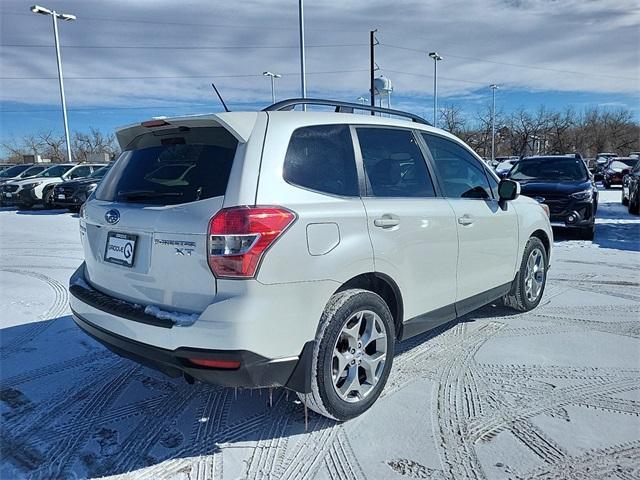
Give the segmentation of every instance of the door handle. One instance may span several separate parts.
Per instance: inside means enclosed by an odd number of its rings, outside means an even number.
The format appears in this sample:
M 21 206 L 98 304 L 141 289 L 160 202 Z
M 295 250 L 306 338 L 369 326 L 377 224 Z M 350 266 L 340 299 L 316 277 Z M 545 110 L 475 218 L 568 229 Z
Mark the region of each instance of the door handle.
M 472 225 L 474 222 L 474 218 L 471 216 L 467 214 L 464 215 L 458 218 L 458 223 L 465 226 Z
M 398 218 L 394 218 L 385 215 L 384 217 L 378 218 L 374 220 L 374 225 L 378 227 L 385 228 L 391 228 L 395 226 L 399 225 L 400 221 Z

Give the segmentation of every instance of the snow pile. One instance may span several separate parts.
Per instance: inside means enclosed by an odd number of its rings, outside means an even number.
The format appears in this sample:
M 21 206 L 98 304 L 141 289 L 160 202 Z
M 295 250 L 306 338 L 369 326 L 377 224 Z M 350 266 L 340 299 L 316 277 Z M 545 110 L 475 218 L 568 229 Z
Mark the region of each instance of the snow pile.
M 152 305 L 149 305 L 145 307 L 144 313 L 151 315 L 159 319 L 166 320 L 170 320 L 177 326 L 189 326 L 196 322 L 199 317 L 199 314 L 187 314 L 179 312 L 175 312 L 163 310 L 156 306 Z

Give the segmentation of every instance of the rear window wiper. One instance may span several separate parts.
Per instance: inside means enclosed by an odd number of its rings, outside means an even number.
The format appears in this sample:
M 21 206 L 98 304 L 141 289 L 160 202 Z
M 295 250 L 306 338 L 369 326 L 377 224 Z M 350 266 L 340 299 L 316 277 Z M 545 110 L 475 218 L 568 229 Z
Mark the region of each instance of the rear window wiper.
M 130 191 L 118 192 L 118 197 L 128 200 L 148 198 L 177 197 L 183 196 L 182 192 L 158 192 L 150 190 L 138 190 L 136 191 Z

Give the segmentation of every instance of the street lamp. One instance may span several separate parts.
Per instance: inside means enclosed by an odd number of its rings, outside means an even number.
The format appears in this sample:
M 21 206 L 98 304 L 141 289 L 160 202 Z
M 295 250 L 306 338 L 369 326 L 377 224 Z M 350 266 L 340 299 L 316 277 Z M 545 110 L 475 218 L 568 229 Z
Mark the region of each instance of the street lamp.
M 34 5 L 30 9 L 33 13 L 46 15 L 50 15 L 53 20 L 53 25 L 56 53 L 59 83 L 64 125 L 67 154 L 68 161 L 71 162 L 71 148 L 67 114 L 65 94 L 64 90 L 63 75 L 61 59 L 57 21 L 59 19 L 66 21 L 72 21 L 76 20 L 76 16 L 71 14 L 62 14 L 38 5 Z
M 496 91 L 499 87 L 496 83 L 489 86 L 492 90 L 492 136 L 491 155 L 492 165 L 495 160 L 495 97 Z
M 263 72 L 263 75 L 270 77 L 271 81 L 271 88 L 272 104 L 276 103 L 275 102 L 275 78 L 281 78 L 282 75 L 274 73 L 267 71 Z
M 436 52 L 430 52 L 429 55 L 434 61 L 434 75 L 433 98 L 433 125 L 437 127 L 437 62 L 444 58 Z

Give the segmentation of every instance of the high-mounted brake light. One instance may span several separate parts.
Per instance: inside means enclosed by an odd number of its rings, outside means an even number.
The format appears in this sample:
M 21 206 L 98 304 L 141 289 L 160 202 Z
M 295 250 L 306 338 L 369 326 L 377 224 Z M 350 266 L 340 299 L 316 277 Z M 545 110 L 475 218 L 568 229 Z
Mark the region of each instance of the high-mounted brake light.
M 292 212 L 282 207 L 234 207 L 221 210 L 210 220 L 208 240 L 208 260 L 210 268 L 217 278 L 249 278 L 254 277 L 264 253 L 293 222 L 297 216 Z
M 155 127 L 170 125 L 169 123 L 162 119 L 153 119 L 155 120 L 151 120 L 140 123 L 142 127 L 150 128 Z

